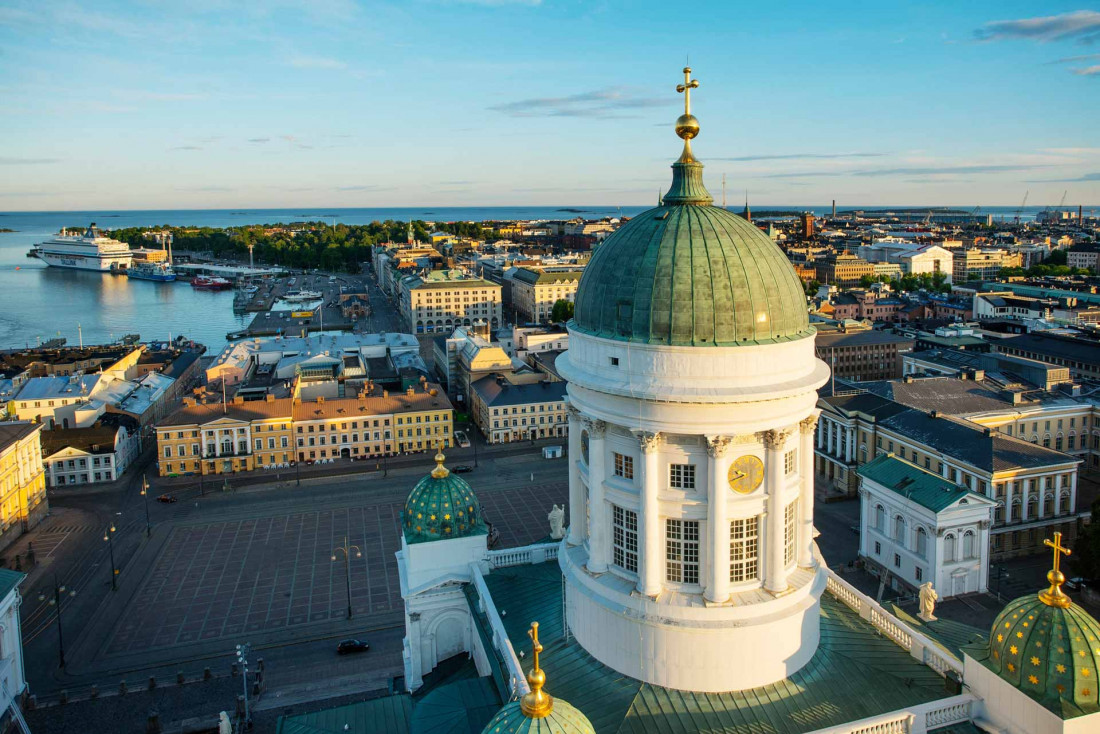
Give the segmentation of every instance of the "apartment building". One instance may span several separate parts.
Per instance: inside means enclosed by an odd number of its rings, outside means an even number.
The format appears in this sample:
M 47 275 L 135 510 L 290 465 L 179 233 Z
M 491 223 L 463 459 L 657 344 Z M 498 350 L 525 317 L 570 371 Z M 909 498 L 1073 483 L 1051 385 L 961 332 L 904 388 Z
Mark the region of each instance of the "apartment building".
M 519 268 L 512 277 L 512 305 L 524 320 L 534 323 L 545 323 L 550 321 L 554 304 L 560 300 L 573 301 L 583 270 L 564 270 L 553 268 L 540 269 L 528 268 Z
M 471 385 L 471 412 L 479 428 L 489 443 L 493 444 L 553 437 L 567 437 L 568 421 L 565 404 L 567 382 L 550 381 L 541 375 L 491 375 L 480 379 Z
M 46 516 L 48 509 L 40 436 L 42 426 L 36 423 L 17 421 L 0 423 L 0 550 L 4 549 L 24 533 L 36 526 Z
M 502 322 L 502 286 L 479 278 L 469 278 L 457 271 L 433 271 L 423 276 L 412 276 L 402 279 L 399 288 L 399 310 L 411 334 L 450 333 L 456 326 L 471 326 L 475 321 L 486 322 L 494 331 Z
M 872 264 L 847 251 L 837 253 L 832 253 L 815 261 L 818 282 L 824 283 L 842 288 L 856 286 L 864 276 L 874 276 L 874 268 Z
M 863 329 L 853 331 L 819 332 L 815 344 L 817 356 L 830 366 L 836 378 L 860 381 L 890 379 L 901 375 L 901 356 L 913 350 L 914 339 L 884 331 Z

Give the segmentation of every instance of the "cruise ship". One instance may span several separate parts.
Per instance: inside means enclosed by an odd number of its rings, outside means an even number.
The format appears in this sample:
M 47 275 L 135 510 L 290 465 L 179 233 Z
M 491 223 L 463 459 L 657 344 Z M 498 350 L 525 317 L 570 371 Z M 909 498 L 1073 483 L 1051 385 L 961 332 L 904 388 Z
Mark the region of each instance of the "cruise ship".
M 53 238 L 36 246 L 35 251 L 38 257 L 51 266 L 63 268 L 109 272 L 128 270 L 132 263 L 132 256 L 129 245 L 101 234 L 93 222 L 86 230 L 79 234 L 72 234 L 67 230 L 63 230 Z

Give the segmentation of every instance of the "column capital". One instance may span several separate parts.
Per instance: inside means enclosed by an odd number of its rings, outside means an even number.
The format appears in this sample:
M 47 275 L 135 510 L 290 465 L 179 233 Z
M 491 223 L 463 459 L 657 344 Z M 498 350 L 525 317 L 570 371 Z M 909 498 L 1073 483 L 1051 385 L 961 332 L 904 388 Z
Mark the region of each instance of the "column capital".
M 799 424 L 800 430 L 802 434 L 811 433 L 815 431 L 818 420 L 818 415 L 812 415 L 803 419 Z
M 582 418 L 586 430 L 587 430 L 592 438 L 602 439 L 605 433 L 607 424 L 604 420 L 594 419 L 587 417 Z
M 410 612 L 409 617 L 410 621 L 415 622 L 420 621 L 421 616 L 421 612 Z
M 565 407 L 568 415 L 570 419 L 575 420 L 580 420 L 582 416 L 581 412 L 574 406 L 570 403 L 566 403 Z
M 979 523 L 979 527 L 982 531 L 990 528 L 992 523 L 988 520 L 981 520 Z
M 759 437 L 764 443 L 766 448 L 772 450 L 782 449 L 793 432 L 790 428 L 785 429 L 776 429 L 760 432 Z
M 663 435 L 659 432 L 655 432 L 636 430 L 631 432 L 637 437 L 643 454 L 648 454 L 658 451 L 663 441 Z
M 723 456 L 728 452 L 733 440 L 731 436 L 719 435 L 713 436 L 706 436 L 707 448 L 708 455 L 714 458 L 718 458 Z

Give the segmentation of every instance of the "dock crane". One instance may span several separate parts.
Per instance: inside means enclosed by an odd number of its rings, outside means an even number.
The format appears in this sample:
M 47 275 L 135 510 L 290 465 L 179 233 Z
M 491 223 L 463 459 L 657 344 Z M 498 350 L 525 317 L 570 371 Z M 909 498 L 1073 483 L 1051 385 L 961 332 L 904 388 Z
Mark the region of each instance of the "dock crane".
M 1015 216 L 1015 224 L 1018 225 L 1020 224 L 1021 215 L 1022 211 L 1026 205 L 1030 191 L 1027 190 L 1020 206 L 1016 211 Z

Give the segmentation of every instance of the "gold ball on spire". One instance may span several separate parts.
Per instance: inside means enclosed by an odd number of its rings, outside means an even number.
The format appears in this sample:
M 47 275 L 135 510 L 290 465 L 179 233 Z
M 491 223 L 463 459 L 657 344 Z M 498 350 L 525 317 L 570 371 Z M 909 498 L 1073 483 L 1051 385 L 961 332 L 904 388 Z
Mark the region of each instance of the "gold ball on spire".
M 685 114 L 676 119 L 675 128 L 676 133 L 681 139 L 688 140 L 695 138 L 699 134 L 700 128 L 699 122 L 695 116 L 691 114 Z

